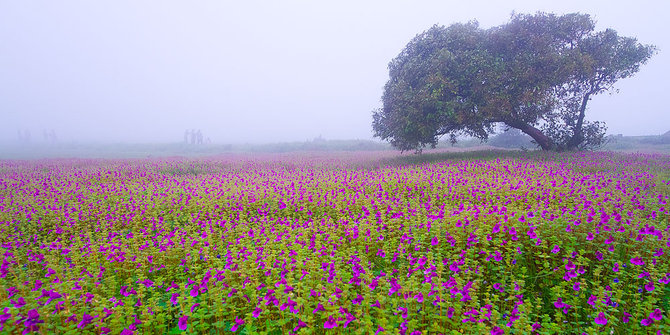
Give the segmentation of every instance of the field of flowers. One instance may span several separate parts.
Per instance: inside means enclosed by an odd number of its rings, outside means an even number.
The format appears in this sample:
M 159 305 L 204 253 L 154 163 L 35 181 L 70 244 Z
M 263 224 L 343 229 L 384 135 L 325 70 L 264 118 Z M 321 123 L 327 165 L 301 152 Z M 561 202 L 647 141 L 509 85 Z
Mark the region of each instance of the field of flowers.
M 0 333 L 116 334 L 217 333 L 268 334 L 558 334 L 593 334 L 670 333 L 670 156 L 602 153 L 546 154 L 541 153 L 433 155 L 395 157 L 388 152 L 243 156 L 239 155 L 195 159 L 93 160 L 71 159 L 32 161 L 0 161 Z

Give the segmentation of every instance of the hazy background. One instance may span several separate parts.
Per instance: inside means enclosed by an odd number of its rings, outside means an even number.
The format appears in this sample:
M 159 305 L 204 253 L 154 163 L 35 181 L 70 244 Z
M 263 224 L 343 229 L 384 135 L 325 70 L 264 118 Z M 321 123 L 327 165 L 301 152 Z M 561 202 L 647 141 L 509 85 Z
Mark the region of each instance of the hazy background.
M 620 94 L 596 96 L 591 102 L 588 118 L 607 121 L 610 134 L 641 135 L 670 131 L 670 112 L 667 107 L 667 81 L 670 76 L 670 28 L 667 1 L 532 1 L 116 1 L 6 1 L 0 1 L 0 145 L 19 141 L 17 130 L 30 130 L 32 143 L 43 142 L 43 130 L 53 130 L 59 142 L 181 142 L 186 129 L 199 129 L 215 143 L 253 143 L 307 140 L 320 135 L 327 139 L 372 139 L 371 111 L 379 106 L 383 86 L 388 77 L 387 65 L 415 35 L 437 23 L 445 25 L 477 19 L 484 28 L 505 23 L 513 11 L 527 13 L 542 11 L 557 13 L 581 12 L 594 15 L 598 30 L 612 27 L 624 36 L 634 36 L 644 43 L 655 44 L 661 50 L 636 76 L 619 82 Z

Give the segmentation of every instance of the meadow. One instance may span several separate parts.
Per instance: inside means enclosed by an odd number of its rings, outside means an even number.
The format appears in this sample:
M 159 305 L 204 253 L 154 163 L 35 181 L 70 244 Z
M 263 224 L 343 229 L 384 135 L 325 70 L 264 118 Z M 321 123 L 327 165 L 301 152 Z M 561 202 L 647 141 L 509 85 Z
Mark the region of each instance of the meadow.
M 589 334 L 670 333 L 670 199 L 670 156 L 661 154 L 496 152 L 402 155 L 387 151 L 236 155 L 189 158 L 0 160 L 0 333 L 113 334 L 220 333 L 261 334 Z

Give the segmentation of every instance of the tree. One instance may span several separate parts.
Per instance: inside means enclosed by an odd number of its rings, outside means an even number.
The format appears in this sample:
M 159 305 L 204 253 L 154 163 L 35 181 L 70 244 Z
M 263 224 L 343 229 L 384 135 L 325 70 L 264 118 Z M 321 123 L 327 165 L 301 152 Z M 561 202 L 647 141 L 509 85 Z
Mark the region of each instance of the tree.
M 633 75 L 656 52 L 653 46 L 640 44 L 633 38 L 619 37 L 613 29 L 595 33 L 595 24 L 588 14 L 570 14 L 559 16 L 552 14 L 538 13 L 534 15 L 513 15 L 509 23 L 488 29 L 481 29 L 476 22 L 433 27 L 413 38 L 402 51 L 389 65 L 389 79 L 384 88 L 381 108 L 373 112 L 373 133 L 401 150 L 420 150 L 427 146 L 434 147 L 442 135 L 449 135 L 453 144 L 458 135 L 465 134 L 485 141 L 498 123 L 518 129 L 531 137 L 543 150 L 569 150 L 599 145 L 604 139 L 604 123 L 585 120 L 587 102 L 595 95 L 611 90 L 616 81 Z

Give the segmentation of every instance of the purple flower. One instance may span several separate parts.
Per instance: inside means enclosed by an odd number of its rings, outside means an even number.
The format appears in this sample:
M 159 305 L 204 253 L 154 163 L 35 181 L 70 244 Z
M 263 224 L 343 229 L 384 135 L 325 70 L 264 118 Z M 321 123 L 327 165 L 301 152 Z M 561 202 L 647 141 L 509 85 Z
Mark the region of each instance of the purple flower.
M 626 312 L 623 313 L 622 322 L 624 323 L 628 323 L 630 320 L 630 316 L 632 315 Z
M 237 331 L 238 328 L 246 322 L 242 319 L 237 318 L 237 315 L 235 318 L 235 324 L 231 327 L 230 331 L 233 332 Z
M 179 318 L 178 325 L 179 329 L 182 330 L 182 331 L 187 329 L 188 327 L 188 320 L 189 316 L 187 315 L 183 315 L 183 316 Z
M 19 291 L 16 287 L 10 287 L 7 289 L 8 295 L 9 299 L 10 298 L 14 295 L 20 292 Z M 41 286 L 41 281 L 40 283 L 40 288 Z
M 306 328 L 308 325 L 304 322 L 302 320 L 298 319 L 298 325 L 292 330 L 295 332 L 302 328 Z
M 558 245 L 554 245 L 551 251 L 551 252 L 555 254 L 559 252 L 560 252 L 560 247 Z
M 199 287 L 196 283 L 191 289 L 190 291 L 190 295 L 193 297 L 197 297 L 199 293 Z
M 580 289 L 580 282 L 575 282 L 573 286 L 573 290 L 575 291 L 579 291 Z
M 400 307 L 398 307 L 398 311 L 401 311 L 402 312 L 401 316 L 405 319 L 408 317 L 408 313 L 406 308 Z
M 170 300 L 173 305 L 177 305 L 178 303 L 179 294 L 177 293 L 173 293 Z
M 649 318 L 654 320 L 659 321 L 663 318 L 662 310 L 660 309 L 656 309 L 651 313 L 649 314 Z
M 607 320 L 603 312 L 600 312 L 596 318 L 595 317 L 595 322 L 598 326 L 599 325 L 603 326 L 607 324 Z
M 252 313 L 252 317 L 257 318 L 259 317 L 262 311 L 262 309 L 258 307 L 256 307 L 254 311 Z
M 645 264 L 643 260 L 642 259 L 638 257 L 633 257 L 635 258 L 631 258 L 630 262 L 635 265 L 640 265 L 640 266 Z
M 646 318 L 641 320 L 641 325 L 645 326 L 649 326 L 649 325 L 653 324 L 653 320 L 649 318 Z
M 378 300 L 376 300 L 375 303 L 371 304 L 371 307 L 374 307 L 381 308 L 380 304 Z
M 321 311 L 325 311 L 325 308 L 324 307 L 320 302 L 314 310 L 313 309 L 313 314 Z
M 200 306 L 200 304 L 198 303 L 194 303 L 196 304 L 192 305 L 190 309 L 191 313 L 194 313 L 198 306 Z
M 15 308 L 19 309 L 24 306 L 25 306 L 26 303 L 24 297 L 19 297 L 16 301 L 12 300 L 10 300 L 10 301 Z
M 375 335 L 377 335 L 381 332 L 385 331 L 385 329 L 380 326 L 379 326 L 376 332 L 375 331 Z
M 490 334 L 493 335 L 500 335 L 504 334 L 504 332 L 500 327 L 496 326 L 493 329 L 492 327 Z
M 83 328 L 85 327 L 93 321 L 97 316 L 92 316 L 85 313 L 82 315 L 82 319 L 81 321 L 78 325 L 77 327 L 79 328 Z
M 332 315 L 328 317 L 328 319 L 324 324 L 324 328 L 329 329 L 330 329 L 334 328 L 338 326 L 336 322 L 336 321 Z
M 648 292 L 654 291 L 655 287 L 653 281 L 649 281 L 646 285 L 645 283 L 645 290 Z
M 612 269 L 614 272 L 618 272 L 620 270 L 619 265 L 619 263 L 615 263 Z

